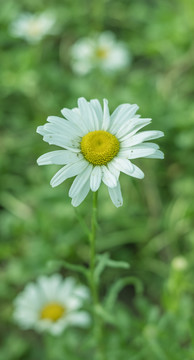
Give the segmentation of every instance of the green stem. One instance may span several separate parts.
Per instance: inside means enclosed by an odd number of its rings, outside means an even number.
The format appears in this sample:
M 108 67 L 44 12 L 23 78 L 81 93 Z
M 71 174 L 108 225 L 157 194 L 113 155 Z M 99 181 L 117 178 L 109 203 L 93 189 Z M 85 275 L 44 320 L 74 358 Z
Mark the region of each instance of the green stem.
M 97 313 L 97 310 L 99 303 L 98 287 L 97 282 L 95 278 L 96 256 L 96 240 L 97 218 L 97 201 L 98 193 L 94 191 L 93 196 L 93 206 L 92 210 L 91 229 L 91 233 L 89 238 L 90 242 L 90 285 L 93 302 L 93 307 L 94 329 L 94 335 L 96 342 L 96 346 L 97 350 L 96 357 L 97 360 L 106 360 L 106 357 L 104 355 L 104 351 L 102 342 L 103 334 L 103 330 L 102 323 L 101 319 Z
M 96 306 L 98 302 L 98 292 L 94 275 L 96 259 L 96 238 L 97 218 L 97 198 L 98 194 L 99 193 L 95 192 L 93 194 L 93 203 L 92 214 L 91 225 L 90 244 L 90 284 L 92 293 L 93 301 L 94 305 Z

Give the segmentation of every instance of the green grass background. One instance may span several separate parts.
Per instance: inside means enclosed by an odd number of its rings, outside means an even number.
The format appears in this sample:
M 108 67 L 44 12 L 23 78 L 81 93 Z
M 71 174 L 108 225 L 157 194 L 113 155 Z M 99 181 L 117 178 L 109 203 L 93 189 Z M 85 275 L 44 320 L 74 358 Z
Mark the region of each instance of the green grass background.
M 65 276 L 73 275 L 79 280 L 83 280 L 78 275 L 59 267 L 50 267 L 50 260 L 62 259 L 79 264 L 88 264 L 89 250 L 86 237 L 82 231 L 75 212 L 70 203 L 68 192 L 72 179 L 52 190 L 49 184 L 50 179 L 59 168 L 58 166 L 38 167 L 36 163 L 38 156 L 56 148 L 46 144 L 36 132 L 36 127 L 45 123 L 47 116 L 52 115 L 60 116 L 60 110 L 64 107 L 75 107 L 78 96 L 83 96 L 88 99 L 97 98 L 101 101 L 105 96 L 109 101 L 111 112 L 121 103 L 137 103 L 140 107 L 139 113 L 144 117 L 150 117 L 154 120 L 148 129 L 164 131 L 165 137 L 157 141 L 165 154 L 165 160 L 146 159 L 135 161 L 146 174 L 144 180 L 133 179 L 125 175 L 121 175 L 124 205 L 117 210 L 112 204 L 105 186 L 100 188 L 99 199 L 99 221 L 97 247 L 99 252 L 110 252 L 112 259 L 130 262 L 130 270 L 106 269 L 101 280 L 101 299 L 105 296 L 110 285 L 122 277 L 130 275 L 135 277 L 143 290 L 138 293 L 132 284 L 122 290 L 113 311 L 118 326 L 107 324 L 105 341 L 108 360 L 171 360 L 194 359 L 194 226 L 194 188 L 193 184 L 194 166 L 193 158 L 194 142 L 194 44 L 193 40 L 194 26 L 194 4 L 192 0 L 96 0 L 92 1 L 64 0 L 20 0 L 1 1 L 0 24 L 1 63 L 0 116 L 1 127 L 0 140 L 0 235 L 0 295 L 1 299 L 0 328 L 1 345 L 0 360 L 32 360 L 93 359 L 91 332 L 70 328 L 60 337 L 43 336 L 30 331 L 23 332 L 12 320 L 13 300 L 29 281 L 35 280 L 39 275 L 59 271 Z M 77 76 L 71 71 L 70 56 L 71 45 L 81 37 L 110 29 L 119 40 L 125 41 L 132 56 L 131 67 L 111 76 L 96 70 L 84 77 Z M 46 10 L 51 11 L 58 21 L 56 35 L 48 35 L 39 43 L 31 45 L 22 39 L 11 37 L 9 24 L 23 12 L 39 13 Z M 90 223 L 91 193 L 77 211 Z M 183 256 L 188 266 L 182 270 L 173 269 L 172 260 L 178 256 Z

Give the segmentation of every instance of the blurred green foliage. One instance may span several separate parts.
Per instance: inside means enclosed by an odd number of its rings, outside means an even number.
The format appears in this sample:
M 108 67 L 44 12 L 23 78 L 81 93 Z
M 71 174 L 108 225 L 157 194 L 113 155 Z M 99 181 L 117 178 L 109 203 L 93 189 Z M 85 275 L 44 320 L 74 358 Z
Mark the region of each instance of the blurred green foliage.
M 89 257 L 88 243 L 68 196 L 68 191 L 71 180 L 54 189 L 50 188 L 49 181 L 59 167 L 53 166 L 38 168 L 36 158 L 51 149 L 35 131 L 37 126 L 44 124 L 48 115 L 59 115 L 63 107 L 76 107 L 77 97 L 108 99 L 112 112 L 119 103 L 137 103 L 140 107 L 139 113 L 144 117 L 153 117 L 153 122 L 150 128 L 165 131 L 165 138 L 158 141 L 165 154 L 165 160 L 139 160 L 135 162 L 140 165 L 146 175 L 144 181 L 121 176 L 124 204 L 122 208 L 116 209 L 110 201 L 105 187 L 100 189 L 99 204 L 98 251 L 102 252 L 109 251 L 113 259 L 130 262 L 130 270 L 107 269 L 103 274 L 101 286 L 102 299 L 106 295 L 108 287 L 121 277 L 130 275 L 138 279 L 143 289 L 142 293 L 137 293 L 133 283 L 122 290 L 113 311 L 116 324 L 107 324 L 105 342 L 109 360 L 129 359 L 134 360 L 171 360 L 194 359 L 194 309 L 193 305 L 194 289 L 193 273 L 194 267 L 194 191 L 193 183 L 194 165 L 193 159 L 194 141 L 194 69 L 193 65 L 194 53 L 194 5 L 193 0 L 96 0 L 90 1 L 42 0 L 1 1 L 0 24 L 1 64 L 0 69 L 1 87 L 0 91 L 1 105 L 0 163 L 1 169 L 0 192 L 0 250 L 1 266 L 0 271 L 1 323 L 0 334 L 2 341 L 0 355 L 0 360 L 33 360 L 92 359 L 90 347 L 92 340 L 87 332 L 69 328 L 62 337 L 41 336 L 29 331 L 23 332 L 13 323 L 12 316 L 13 307 L 12 301 L 25 284 L 40 275 L 60 271 L 65 276 L 73 273 L 62 268 L 50 266 L 50 260 L 65 260 L 79 264 L 87 264 Z M 133 59 L 130 68 L 110 75 L 95 71 L 84 77 L 72 73 L 69 53 L 72 44 L 82 36 L 89 36 L 98 31 L 110 30 L 115 33 L 118 39 L 126 42 Z M 10 24 L 23 12 L 40 13 L 48 9 L 56 18 L 56 31 L 35 44 L 29 44 L 25 39 L 13 37 L 10 32 Z M 91 194 L 77 211 L 90 223 Z M 173 259 L 181 256 L 187 265 L 182 267 Z

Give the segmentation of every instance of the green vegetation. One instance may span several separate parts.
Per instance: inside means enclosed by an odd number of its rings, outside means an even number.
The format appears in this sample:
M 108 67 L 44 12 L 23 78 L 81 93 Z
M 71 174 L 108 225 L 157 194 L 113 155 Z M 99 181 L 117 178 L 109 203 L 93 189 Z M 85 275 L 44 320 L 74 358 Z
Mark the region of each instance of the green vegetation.
M 108 360 L 173 360 L 194 359 L 194 188 L 193 184 L 194 116 L 193 86 L 194 70 L 193 64 L 194 52 L 193 34 L 194 30 L 194 0 L 93 0 L 89 1 L 67 0 L 20 0 L 6 0 L 1 2 L 0 23 L 1 64 L 0 69 L 1 87 L 0 91 L 1 103 L 0 165 L 1 169 L 0 192 L 0 296 L 1 300 L 0 327 L 1 348 L 0 360 L 62 360 L 93 359 L 93 342 L 90 331 L 70 327 L 59 337 L 21 330 L 13 320 L 13 300 L 28 282 L 36 280 L 39 275 L 60 272 L 64 277 L 71 276 L 84 283 L 84 276 L 60 265 L 63 260 L 74 264 L 87 266 L 89 259 L 89 249 L 87 239 L 79 220 L 81 215 L 90 224 L 92 201 L 91 193 L 76 211 L 71 205 L 68 195 L 71 179 L 52 190 L 48 182 L 60 166 L 37 167 L 36 160 L 40 155 L 56 148 L 45 143 L 36 132 L 37 126 L 43 125 L 49 115 L 60 116 L 60 109 L 76 107 L 77 97 L 108 99 L 112 112 L 120 103 L 138 103 L 142 117 L 154 119 L 147 129 L 164 131 L 165 137 L 157 141 L 165 155 L 165 160 L 138 159 L 134 161 L 145 173 L 145 180 L 137 180 L 121 174 L 124 205 L 118 209 L 112 204 L 105 186 L 99 189 L 99 202 L 97 246 L 100 254 L 109 253 L 111 259 L 130 263 L 130 269 L 106 268 L 101 279 L 101 302 L 110 302 L 112 317 L 99 310 L 106 319 L 104 344 Z M 118 40 L 125 42 L 132 58 L 130 67 L 117 72 L 109 74 L 97 69 L 84 76 L 78 75 L 71 70 L 70 47 L 81 37 L 89 36 L 105 30 L 112 30 Z M 12 35 L 10 28 L 12 22 L 24 12 L 41 13 L 46 11 L 50 12 L 56 19 L 53 33 L 34 43 Z M 115 300 L 117 288 L 108 296 L 106 290 L 118 280 L 129 277 Z

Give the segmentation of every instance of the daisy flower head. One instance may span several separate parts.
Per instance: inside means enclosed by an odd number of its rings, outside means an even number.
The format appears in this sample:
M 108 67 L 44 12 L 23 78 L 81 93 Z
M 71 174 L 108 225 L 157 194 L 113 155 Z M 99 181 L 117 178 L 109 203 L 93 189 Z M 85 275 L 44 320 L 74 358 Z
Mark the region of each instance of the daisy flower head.
M 175 257 L 172 261 L 171 265 L 174 270 L 178 271 L 182 271 L 186 269 L 187 269 L 188 265 L 188 263 L 185 257 L 181 256 L 176 256 L 178 257 Z
M 40 14 L 22 13 L 11 25 L 10 30 L 13 36 L 17 37 L 21 37 L 31 43 L 35 43 L 39 41 L 46 35 L 50 33 L 52 33 L 54 22 L 55 24 L 55 19 L 51 14 L 45 13 Z
M 61 275 L 55 274 L 49 277 L 43 276 L 39 277 L 36 283 L 29 283 L 22 292 L 16 298 L 14 303 L 15 307 L 13 316 L 18 325 L 25 330 L 29 329 L 33 329 L 39 332 L 47 331 L 53 335 L 58 335 L 62 333 L 64 329 L 70 326 L 86 327 L 90 325 L 90 316 L 86 311 L 80 310 L 85 300 L 89 298 L 88 288 L 82 285 L 77 285 L 74 279 L 70 277 L 64 280 Z
M 109 194 L 112 201 L 116 207 L 122 206 L 123 202 L 120 186 L 119 177 L 121 172 L 136 178 L 142 179 L 144 174 L 131 160 L 138 158 L 157 158 L 161 159 L 164 157 L 163 153 L 159 150 L 159 146 L 154 143 L 146 141 L 162 137 L 164 134 L 160 131 L 149 131 L 137 132 L 142 128 L 150 123 L 152 119 L 141 119 L 139 115 L 135 115 L 139 107 L 135 104 L 123 104 L 117 107 L 114 112 L 110 116 L 108 102 L 105 98 L 103 110 L 100 103 L 96 98 L 87 102 L 85 98 L 78 98 L 78 107 L 71 110 L 66 108 L 61 111 L 64 117 L 49 116 L 46 124 L 37 128 L 37 132 L 43 136 L 43 140 L 49 143 L 62 147 L 63 149 L 50 152 L 39 157 L 37 161 L 39 165 L 56 164 L 63 166 L 54 176 L 51 180 L 51 186 L 56 187 L 68 178 L 75 177 L 69 191 L 69 195 L 72 199 L 72 205 L 77 207 L 85 198 L 91 189 L 95 193 L 99 188 L 102 182 L 108 187 Z
M 107 31 L 92 37 L 87 37 L 79 39 L 72 47 L 71 50 L 72 68 L 74 72 L 79 74 L 84 75 L 88 73 L 94 68 L 99 68 L 106 72 L 114 72 L 123 68 L 124 68 L 130 64 L 131 58 L 129 51 L 125 43 L 120 41 L 117 41 L 114 34 L 109 31 Z

